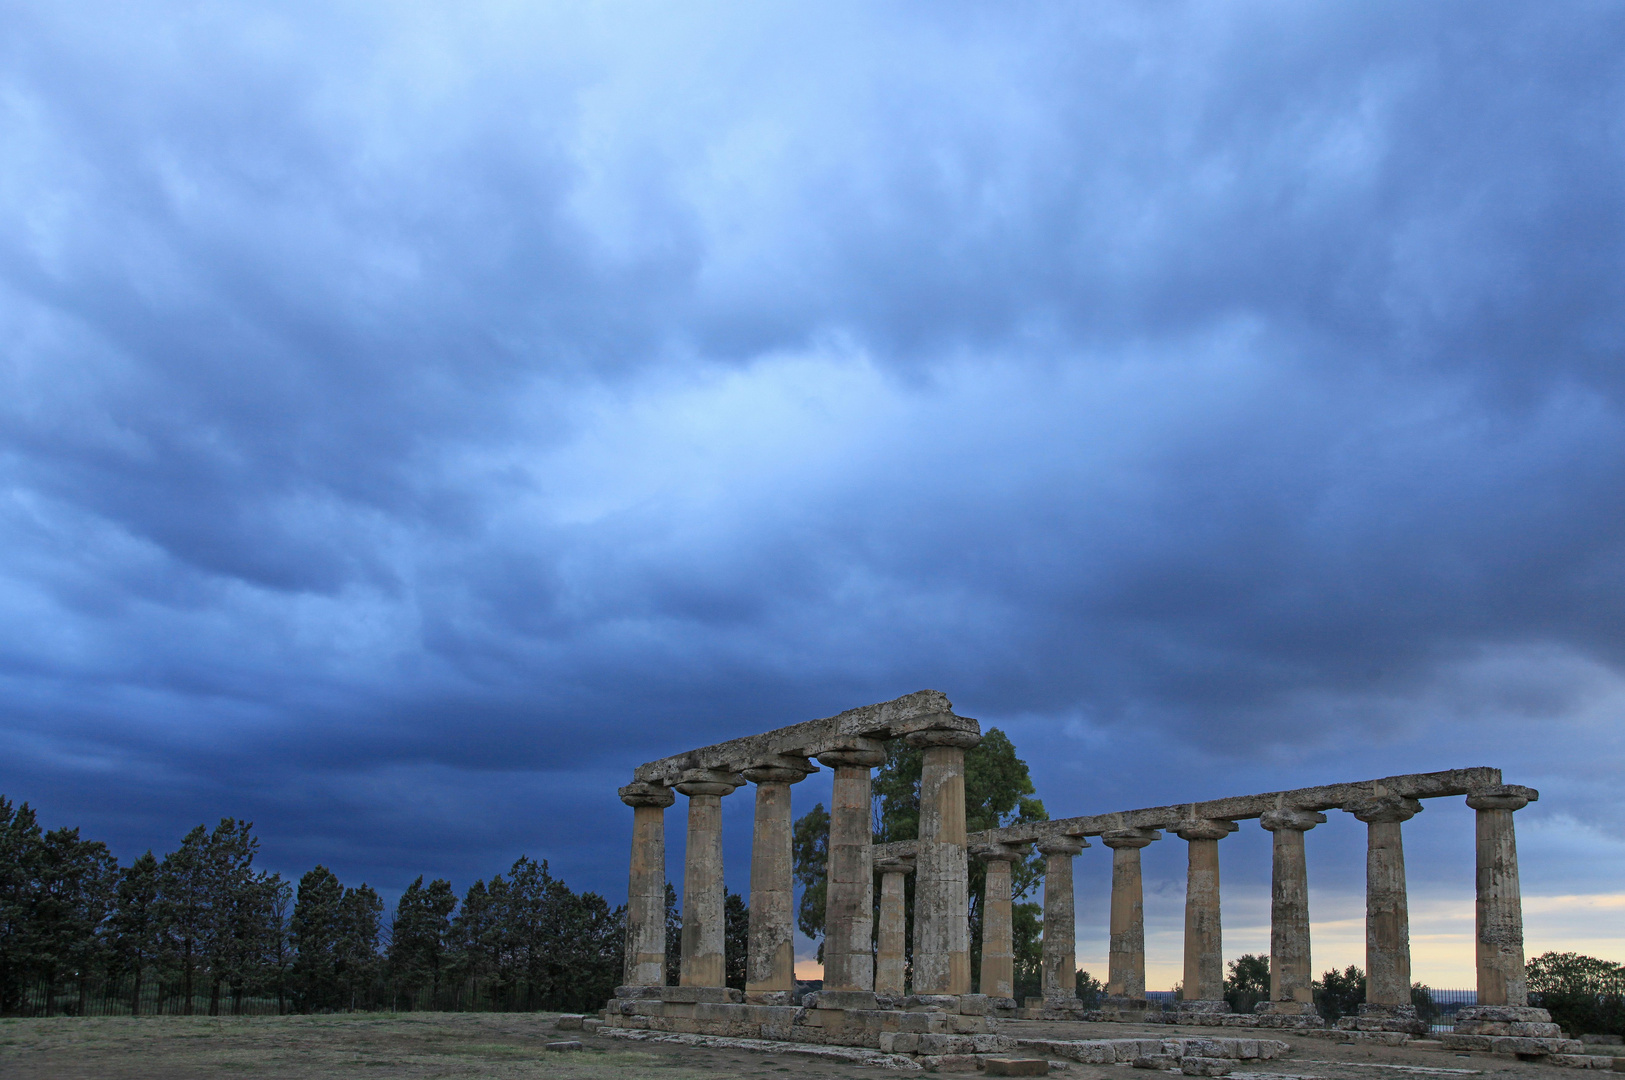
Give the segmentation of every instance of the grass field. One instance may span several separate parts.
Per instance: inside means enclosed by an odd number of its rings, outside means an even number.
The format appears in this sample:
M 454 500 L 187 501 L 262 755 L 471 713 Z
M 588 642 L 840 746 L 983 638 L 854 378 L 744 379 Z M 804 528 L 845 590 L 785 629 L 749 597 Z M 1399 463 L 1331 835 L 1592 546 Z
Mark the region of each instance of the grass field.
M 668 1080 L 718 1080 L 881 1075 L 880 1071 L 786 1055 L 782 1058 L 660 1045 L 633 1046 L 587 1037 L 582 1051 L 545 1051 L 545 1042 L 580 1038 L 580 1032 L 557 1032 L 550 1014 L 415 1013 L 233 1018 L 181 1017 L 0 1019 L 0 1076 L 7 1080 L 191 1080 L 195 1078 L 289 1078 L 295 1080 L 426 1078 L 473 1078 L 581 1080 L 650 1076 Z

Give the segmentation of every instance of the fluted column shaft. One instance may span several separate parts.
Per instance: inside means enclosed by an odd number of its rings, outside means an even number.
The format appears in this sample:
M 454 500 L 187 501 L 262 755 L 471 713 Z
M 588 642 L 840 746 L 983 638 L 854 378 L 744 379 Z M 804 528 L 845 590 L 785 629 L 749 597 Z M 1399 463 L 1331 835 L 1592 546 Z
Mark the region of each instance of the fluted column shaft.
M 723 865 L 720 800 L 744 782 L 737 774 L 708 770 L 696 770 L 686 774 L 675 787 L 689 799 L 681 941 L 680 986 L 725 987 L 725 941 Z
M 746 779 L 756 784 L 756 792 L 748 914 L 748 938 L 745 992 L 759 1002 L 766 995 L 784 994 L 783 1004 L 789 1004 L 788 996 L 794 989 L 794 945 L 791 786 L 815 769 L 805 758 L 782 757 L 743 771 Z
M 877 937 L 877 948 L 874 991 L 878 995 L 899 997 L 905 994 L 906 955 L 905 875 L 914 870 L 911 860 L 890 860 L 876 865 L 875 869 L 882 874 Z
M 1004 845 L 997 845 L 977 853 L 985 864 L 985 884 L 982 911 L 982 948 L 978 992 L 989 997 L 1013 1000 L 1014 987 L 1012 897 L 1012 864 L 1022 858 L 1022 852 Z
M 965 818 L 964 751 L 981 740 L 978 733 L 960 730 L 925 730 L 907 735 L 908 744 L 923 750 L 916 870 L 913 983 L 915 994 L 964 994 L 970 992 L 968 901 L 968 873 Z
M 1476 811 L 1476 884 L 1475 929 L 1477 961 L 1477 1004 L 1527 1006 L 1521 907 L 1521 892 L 1512 813 L 1539 798 L 1536 790 L 1515 785 L 1501 785 L 1468 795 L 1467 805 Z
M 824 991 L 829 992 L 874 991 L 873 921 L 871 767 L 884 761 L 884 752 L 879 743 L 858 739 L 851 747 L 819 754 L 819 762 L 834 768 L 828 859 L 824 954 Z
M 1416 799 L 1384 794 L 1344 808 L 1368 826 L 1366 940 L 1367 1006 L 1410 1009 L 1410 961 L 1407 894 L 1401 824 L 1423 808 Z
M 1325 815 L 1317 812 L 1283 808 L 1266 812 L 1260 819 L 1260 825 L 1273 835 L 1270 977 L 1272 1002 L 1311 1003 L 1313 999 L 1307 879 L 1304 833 L 1326 820 Z
M 635 809 L 631 850 L 624 971 L 624 984 L 630 986 L 665 985 L 665 867 L 664 810 L 675 801 L 670 789 L 658 784 L 635 783 L 618 790 L 622 801 Z
M 1045 1003 L 1076 1001 L 1075 909 L 1072 859 L 1088 844 L 1080 837 L 1061 836 L 1042 839 L 1035 846 L 1045 857 L 1044 906 L 1041 970 L 1041 988 Z
M 1191 820 L 1179 824 L 1173 831 L 1188 843 L 1188 863 L 1185 920 L 1183 986 L 1184 1001 L 1223 1001 L 1224 966 L 1222 944 L 1218 840 L 1237 829 L 1235 822 L 1214 820 Z
M 1136 1002 L 1145 1000 L 1145 960 L 1143 890 L 1140 850 L 1161 836 L 1157 831 L 1146 829 L 1126 829 L 1107 833 L 1101 837 L 1102 843 L 1113 850 L 1107 995 Z

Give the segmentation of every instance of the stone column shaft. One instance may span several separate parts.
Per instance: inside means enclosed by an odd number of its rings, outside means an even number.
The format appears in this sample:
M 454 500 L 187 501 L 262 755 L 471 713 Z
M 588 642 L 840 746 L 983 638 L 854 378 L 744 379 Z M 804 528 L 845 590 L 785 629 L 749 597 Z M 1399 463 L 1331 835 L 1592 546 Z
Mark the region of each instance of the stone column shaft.
M 872 992 L 874 987 L 872 846 L 871 767 L 885 760 L 880 744 L 862 739 L 862 745 L 821 754 L 818 761 L 834 769 L 828 857 L 824 954 L 824 992 Z
M 1260 817 L 1260 825 L 1273 833 L 1270 977 L 1272 1002 L 1313 1003 L 1306 860 L 1303 833 L 1326 820 L 1322 813 L 1284 808 L 1267 812 Z
M 1366 945 L 1367 1005 L 1389 1011 L 1411 1009 L 1410 990 L 1411 986 L 1407 896 L 1401 824 L 1423 808 L 1417 800 L 1390 795 L 1381 795 L 1344 808 L 1368 825 Z
M 1512 813 L 1538 798 L 1536 790 L 1515 785 L 1501 785 L 1469 795 L 1466 803 L 1476 811 L 1476 884 L 1475 929 L 1477 961 L 1477 1003 L 1481 1006 L 1527 1006 L 1527 986 L 1525 981 L 1521 892 Z
M 675 801 L 670 789 L 657 784 L 635 783 L 619 790 L 621 800 L 634 808 L 634 822 L 630 864 L 624 973 L 624 984 L 630 986 L 656 986 L 665 984 L 665 883 L 664 810 Z
M 1041 970 L 1041 989 L 1046 1006 L 1076 1001 L 1075 910 L 1072 860 L 1088 843 L 1080 837 L 1061 836 L 1043 839 L 1035 846 L 1045 857 L 1044 905 Z
M 1113 849 L 1112 882 L 1110 908 L 1110 945 L 1107 996 L 1135 1002 L 1145 1001 L 1145 960 L 1143 890 L 1140 850 L 1161 836 L 1157 831 L 1146 829 L 1124 829 L 1102 835 L 1102 843 Z
M 968 897 L 964 778 L 964 750 L 980 742 L 980 734 L 961 730 L 930 730 L 913 732 L 906 737 L 910 745 L 923 749 L 919 835 L 917 841 L 913 980 L 915 994 L 958 995 L 970 992 Z
M 803 758 L 781 758 L 743 771 L 746 779 L 757 784 L 750 878 L 746 993 L 760 1003 L 768 1003 L 764 995 L 783 995 L 782 1004 L 789 1004 L 789 995 L 794 989 L 794 939 L 791 786 L 816 768 Z
M 1014 982 L 1013 954 L 1012 863 L 1022 858 L 1023 853 L 1002 844 L 977 853 L 985 862 L 985 884 L 982 911 L 982 949 L 978 992 L 989 997 L 1013 1000 Z
M 680 986 L 725 987 L 725 954 L 724 889 L 720 799 L 744 782 L 737 774 L 697 769 L 685 775 L 675 787 L 689 798 L 681 942 Z
M 876 868 L 882 875 L 877 936 L 877 950 L 874 991 L 878 995 L 901 998 L 905 993 L 906 954 L 905 875 L 913 871 L 912 861 L 895 860 L 877 864 Z
M 1188 843 L 1188 865 L 1185 916 L 1183 995 L 1185 1002 L 1218 1002 L 1223 1000 L 1224 966 L 1222 943 L 1218 841 L 1238 828 L 1234 821 L 1192 820 L 1177 825 L 1174 832 Z

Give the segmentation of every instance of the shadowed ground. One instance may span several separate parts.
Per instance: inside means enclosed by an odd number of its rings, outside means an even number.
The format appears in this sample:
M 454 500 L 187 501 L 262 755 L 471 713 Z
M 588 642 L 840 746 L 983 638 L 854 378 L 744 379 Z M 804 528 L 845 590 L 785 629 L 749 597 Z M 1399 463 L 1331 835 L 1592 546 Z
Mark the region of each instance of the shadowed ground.
M 770 1078 L 922 1075 L 787 1054 L 769 1054 L 623 1041 L 555 1030 L 556 1014 L 473 1014 L 419 1013 L 237 1018 L 185 1017 L 0 1019 L 0 1077 L 10 1080 L 187 1080 L 192 1078 L 322 1080 L 342 1078 L 547 1078 L 551 1080 L 596 1080 L 646 1076 L 669 1080 L 734 1080 Z M 1294 1047 L 1283 1059 L 1239 1065 L 1234 1080 L 1287 1077 L 1323 1080 L 1494 1080 L 1579 1078 L 1596 1074 L 1479 1054 L 1459 1055 L 1442 1051 L 1351 1046 L 1270 1031 Z M 1143 1033 L 1132 1025 L 1027 1023 L 1000 1024 L 1002 1033 L 1063 1038 L 1120 1038 Z M 1170 1075 L 1114 1066 L 1070 1063 L 1060 1075 L 1081 1080 L 1130 1080 Z M 1213 1029 L 1143 1028 L 1144 1035 L 1213 1035 Z M 579 1038 L 585 1048 L 569 1052 L 546 1051 L 545 1042 Z

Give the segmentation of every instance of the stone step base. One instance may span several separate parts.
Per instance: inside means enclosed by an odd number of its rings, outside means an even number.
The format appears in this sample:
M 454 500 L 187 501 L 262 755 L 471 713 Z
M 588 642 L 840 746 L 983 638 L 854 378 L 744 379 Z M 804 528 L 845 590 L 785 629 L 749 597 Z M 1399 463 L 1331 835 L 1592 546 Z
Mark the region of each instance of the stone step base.
M 1439 1036 L 1439 1040 L 1448 1049 L 1528 1056 L 1571 1055 L 1583 1055 L 1584 1045 L 1578 1040 L 1558 1038 L 1548 1038 L 1445 1033 Z
M 1625 1056 L 1590 1055 L 1584 1054 L 1554 1054 L 1545 1059 L 1548 1063 L 1573 1068 L 1607 1070 L 1625 1072 Z
M 1297 1033 L 1301 1036 L 1343 1043 L 1351 1043 L 1368 1045 L 1401 1046 L 1411 1044 L 1415 1041 L 1412 1035 L 1407 1032 L 1383 1031 L 1367 1031 L 1333 1028 L 1329 1029 L 1306 1029 Z
M 1090 1064 L 1131 1064 L 1142 1058 L 1157 1061 L 1143 1068 L 1164 1068 L 1163 1059 L 1179 1063 L 1188 1058 L 1221 1059 L 1237 1062 L 1271 1059 L 1289 1051 L 1289 1045 L 1278 1040 L 1245 1038 L 1195 1038 L 1080 1040 L 1058 1040 L 1016 1036 L 1014 1041 L 1021 1049 Z

